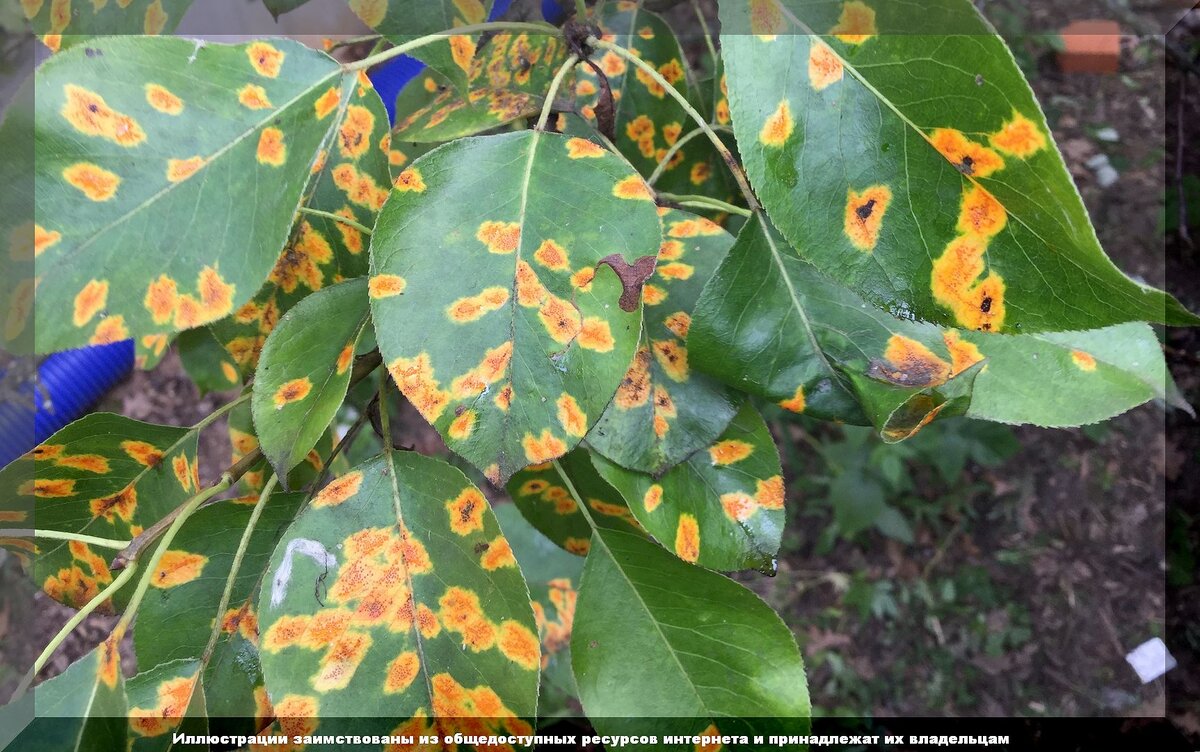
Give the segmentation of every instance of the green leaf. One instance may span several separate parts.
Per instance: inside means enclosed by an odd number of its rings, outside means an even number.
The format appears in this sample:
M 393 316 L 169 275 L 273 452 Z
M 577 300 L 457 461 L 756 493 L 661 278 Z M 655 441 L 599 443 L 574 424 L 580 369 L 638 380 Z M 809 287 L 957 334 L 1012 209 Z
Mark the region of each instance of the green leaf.
M 358 340 L 369 319 L 366 279 L 355 279 L 326 288 L 304 299 L 283 317 L 265 344 L 257 370 L 251 403 L 255 426 L 264 453 L 281 478 L 302 461 L 328 428 L 347 393 Z
M 649 176 L 677 140 L 695 127 L 682 107 L 646 74 L 610 51 L 597 51 L 592 58 L 605 73 L 615 99 L 615 144 L 641 174 Z M 679 42 L 663 19 L 633 3 L 614 3 L 606 6 L 599 20 L 602 30 L 615 43 L 635 50 L 642 59 L 654 66 L 679 93 L 690 96 L 686 59 Z M 731 198 L 725 178 L 725 166 L 707 139 L 701 136 L 679 150 L 656 185 L 656 189 L 673 193 L 709 195 L 720 198 Z M 598 77 L 587 65 L 577 68 L 576 94 L 581 113 L 595 125 L 595 109 L 603 100 L 603 88 Z
M 1104 254 L 1032 92 L 1005 45 L 967 0 L 937 0 L 916 13 L 904 4 L 857 0 L 819 4 L 790 0 L 765 0 L 751 3 L 724 3 L 720 8 L 734 128 L 749 177 L 769 215 L 793 247 L 823 271 L 892 313 L 964 329 L 1014 333 L 1093 328 L 1135 320 L 1185 324 L 1200 322 L 1170 296 L 1126 278 Z M 937 42 L 928 37 L 928 18 L 938 18 Z
M 772 610 L 748 589 L 722 576 L 688 564 L 637 535 L 597 527 L 583 573 L 571 645 L 574 673 L 584 709 L 600 734 L 617 734 L 651 726 L 656 718 L 693 719 L 678 732 L 700 734 L 714 727 L 723 734 L 745 732 L 747 719 L 772 718 L 795 729 L 806 728 L 810 705 L 802 659 L 789 629 Z
M 301 715 L 410 718 L 419 729 L 450 715 L 484 716 L 490 728 L 530 728 L 519 718 L 531 718 L 536 712 L 540 655 L 537 631 L 525 582 L 484 496 L 457 470 L 442 462 L 406 451 L 369 461 L 326 486 L 281 538 L 259 598 L 262 662 L 268 689 L 280 718 Z
M 636 287 L 627 295 L 613 268 L 598 265 L 606 258 L 621 268 L 652 262 L 661 242 L 661 227 L 647 186 L 621 159 L 589 142 L 549 133 L 529 131 L 452 142 L 426 154 L 401 174 L 372 236 L 370 294 L 377 339 L 385 363 L 403 393 L 456 451 L 499 485 L 522 467 L 563 455 L 584 436 L 606 407 L 632 359 L 640 330 L 641 306 Z M 470 269 L 470 274 L 447 274 L 450 269 Z
M 761 415 L 747 402 L 728 427 L 707 449 L 698 451 L 660 476 L 629 471 L 598 456 L 593 461 L 601 476 L 621 493 L 635 516 L 649 533 L 683 560 L 718 570 L 726 571 L 753 568 L 774 573 L 774 561 L 779 548 L 784 522 L 784 489 L 778 452 Z
M 111 37 L 52 56 L 37 72 L 36 269 L 40 280 L 35 306 L 35 347 L 41 352 L 129 338 L 160 337 L 222 318 L 246 301 L 267 275 L 286 237 L 319 147 L 336 131 L 334 113 L 356 83 L 330 57 L 287 40 L 228 46 L 176 38 Z
M 935 415 L 962 412 L 978 358 L 954 358 L 946 338 L 939 328 L 901 320 L 873 307 L 793 256 L 773 230 L 767 231 L 756 217 L 746 223 L 729 253 L 704 290 L 694 312 L 687 346 L 695 364 L 721 379 L 791 410 L 823 419 L 874 425 L 889 441 L 908 437 Z
M 586 555 L 590 548 L 591 524 L 578 507 L 564 479 L 552 463 L 544 463 L 521 470 L 508 481 L 507 490 L 524 518 L 542 534 L 564 550 L 580 556 Z M 577 449 L 563 457 L 560 463 L 571 483 L 595 513 L 598 523 L 612 525 L 624 530 L 642 532 L 641 525 L 633 515 L 619 492 L 607 483 L 597 472 L 586 449 Z
M 120 541 L 129 541 L 199 491 L 196 431 L 144 423 L 113 414 L 93 413 L 63 428 L 19 460 L 0 470 L 0 487 L 5 505 L 33 500 L 33 517 L 21 517 L 11 523 L 14 527 L 67 532 Z M 79 609 L 113 580 L 107 563 L 117 552 L 76 541 L 41 539 L 34 559 L 33 578 L 48 595 L 66 605 Z M 129 598 L 129 588 L 117 592 L 107 610 L 122 609 Z
M 191 0 L 50 0 L 21 0 L 21 4 L 36 33 L 76 35 L 76 41 L 82 35 L 131 35 L 172 33 L 192 4 Z M 64 37 L 64 48 L 73 41 Z
M 308 3 L 310 0 L 264 0 L 264 4 L 275 19 L 284 14 L 292 11 Z
M 495 514 L 510 544 L 529 587 L 542 647 L 542 671 L 538 707 L 539 724 L 544 725 L 556 718 L 579 716 L 578 694 L 571 671 L 570 639 L 583 560 L 561 550 L 529 524 L 514 505 L 503 504 L 495 507 Z
M 661 214 L 666 238 L 661 247 L 655 272 L 643 289 L 644 312 L 641 345 L 615 397 L 588 436 L 588 444 L 619 465 L 646 473 L 662 472 L 712 442 L 732 420 L 741 401 L 737 391 L 690 367 L 685 342 L 690 325 L 693 308 L 704 286 L 733 243 L 733 237 L 712 222 L 681 211 L 673 210 Z
M 129 734 L 125 685 L 118 646 L 123 635 L 115 633 L 98 646 L 73 663 L 62 673 L 38 685 L 36 689 L 36 718 L 21 736 L 17 748 L 24 750 L 45 750 L 49 752 L 105 752 L 116 749 L 126 749 Z
M 228 413 L 227 427 L 232 451 L 232 463 L 237 462 L 261 446 L 253 423 L 251 405 L 243 402 Z M 308 451 L 304 461 L 292 469 L 288 475 L 286 487 L 293 489 L 301 488 L 316 480 L 325 468 L 323 458 L 330 456 L 334 444 L 332 430 L 325 432 L 316 446 Z M 243 491 L 256 496 L 263 489 L 269 467 L 265 459 L 249 467 L 243 475 L 239 484 Z
M 198 327 L 181 333 L 178 338 L 178 349 L 181 362 L 188 376 L 196 385 L 202 396 L 210 392 L 221 392 L 240 387 L 242 383 L 242 375 L 238 363 L 217 338 L 212 327 Z
M 397 96 L 395 136 L 399 140 L 423 143 L 447 141 L 488 131 L 521 118 L 538 114 L 552 78 L 566 57 L 566 48 L 556 36 L 502 33 L 490 38 L 472 59 L 463 87 L 457 88 L 455 80 L 429 69 L 412 80 Z
M 350 7 L 367 26 L 386 36 L 400 38 L 433 34 L 469 24 L 477 24 L 485 21 L 491 10 L 493 0 L 348 0 Z
M 288 241 L 253 299 L 226 317 L 210 325 L 215 337 L 222 343 L 245 377 L 254 372 L 266 339 L 284 313 L 309 294 L 346 279 L 365 276 L 368 266 L 366 249 L 370 239 L 351 224 L 304 212 L 296 215 Z M 408 157 L 392 147 L 387 114 L 377 93 L 360 79 L 337 116 L 338 124 L 316 158 L 320 173 L 314 176 L 301 200 L 303 208 L 342 216 L 368 228 L 374 225 L 378 212 L 389 193 L 391 179 L 390 166 L 402 164 Z

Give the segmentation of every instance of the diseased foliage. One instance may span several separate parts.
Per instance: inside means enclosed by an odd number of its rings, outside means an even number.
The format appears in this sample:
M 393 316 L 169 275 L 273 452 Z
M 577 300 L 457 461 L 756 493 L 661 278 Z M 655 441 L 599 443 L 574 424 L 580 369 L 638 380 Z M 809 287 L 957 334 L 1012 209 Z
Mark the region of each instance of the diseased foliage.
M 722 37 L 700 80 L 670 26 L 637 2 L 612 2 L 563 28 L 489 19 L 490 1 L 349 0 L 350 7 L 392 46 L 352 64 L 282 39 L 229 45 L 107 32 L 170 32 L 189 2 L 22 0 L 24 12 L 55 53 L 36 72 L 34 218 L 7 218 L 13 259 L 33 261 L 36 281 L 12 293 L 5 335 L 41 353 L 132 338 L 149 368 L 176 336 L 187 370 L 202 390 L 242 390 L 235 402 L 188 429 L 96 413 L 67 426 L 2 471 L 4 541 L 49 596 L 71 607 L 123 614 L 112 637 L 40 689 L 43 714 L 73 717 L 44 729 L 36 743 L 53 749 L 165 749 L 175 729 L 298 732 L 337 729 L 337 718 L 376 716 L 379 734 L 519 734 L 582 705 L 601 733 L 637 733 L 643 716 L 686 717 L 694 734 L 751 732 L 750 718 L 782 717 L 782 729 L 806 729 L 810 710 L 801 657 L 787 628 L 756 596 L 719 572 L 773 569 L 787 516 L 784 472 L 759 406 L 869 427 L 896 443 L 951 415 L 1057 427 L 1095 423 L 1155 398 L 1188 410 L 1171 385 L 1151 323 L 1197 323 L 1174 299 L 1128 279 L 1104 256 L 1039 108 L 1007 49 L 968 0 L 937 0 L 935 11 L 958 36 L 918 36 L 912 10 L 879 1 L 721 0 Z M 390 426 L 396 401 L 407 400 L 473 475 L 399 445 Z M 364 71 L 407 50 L 429 65 L 398 94 L 394 124 Z M 226 415 L 232 462 L 226 470 L 197 467 L 197 435 Z M 125 681 L 115 646 L 132 627 L 139 673 Z M 290 12 L 305 0 L 265 0 L 272 13 Z

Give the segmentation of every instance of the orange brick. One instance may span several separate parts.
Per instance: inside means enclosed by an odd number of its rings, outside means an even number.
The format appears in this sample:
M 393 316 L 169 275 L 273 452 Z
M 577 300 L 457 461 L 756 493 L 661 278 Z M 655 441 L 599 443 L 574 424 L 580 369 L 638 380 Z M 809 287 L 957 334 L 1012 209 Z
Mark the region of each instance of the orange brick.
M 1112 74 L 1118 71 L 1121 49 L 1121 30 L 1117 22 L 1104 20 L 1078 20 L 1065 27 L 1061 33 L 1065 48 L 1058 55 L 1060 69 L 1065 73 L 1085 73 Z

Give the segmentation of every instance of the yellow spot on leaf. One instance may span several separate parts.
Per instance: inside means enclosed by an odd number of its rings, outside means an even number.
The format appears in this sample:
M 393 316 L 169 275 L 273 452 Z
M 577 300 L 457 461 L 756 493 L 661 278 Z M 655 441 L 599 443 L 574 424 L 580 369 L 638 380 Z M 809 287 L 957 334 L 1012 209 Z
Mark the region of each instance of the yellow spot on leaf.
M 842 80 L 844 76 L 844 66 L 842 61 L 827 44 L 819 41 L 814 41 L 811 46 L 808 64 L 808 73 L 810 82 L 814 90 L 821 91 Z
M 296 378 L 281 385 L 273 395 L 273 399 L 276 409 L 280 409 L 290 403 L 300 401 L 307 397 L 311 390 L 312 384 L 310 380 L 306 377 Z
M 611 352 L 616 344 L 611 332 L 611 328 L 608 322 L 597 317 L 589 316 L 583 320 L 578 338 L 579 345 L 586 349 L 604 353 Z
M 102 345 L 122 341 L 130 338 L 129 332 L 124 323 L 124 317 L 120 315 L 106 316 L 97 325 L 92 336 L 89 340 L 89 344 L 96 345 Z
M 451 382 L 451 391 L 458 399 L 465 399 L 477 396 L 481 393 L 490 385 L 500 380 L 504 375 L 511 360 L 513 342 L 509 340 L 494 348 L 488 349 L 478 365 Z
M 402 294 L 406 288 L 407 284 L 406 280 L 398 275 L 386 274 L 379 274 L 370 278 L 368 285 L 369 297 L 376 299 L 391 297 Z
M 42 38 L 43 44 L 53 53 L 57 53 L 61 47 L 62 38 L 62 34 L 45 34 Z
M 843 4 L 842 12 L 838 23 L 829 32 L 847 44 L 860 45 L 877 35 L 876 16 L 874 9 L 859 0 L 851 0 Z
M 154 109 L 165 114 L 178 115 L 182 113 L 184 105 L 182 100 L 162 85 L 148 82 L 145 86 L 145 93 L 147 101 Z
M 330 87 L 324 94 L 315 101 L 314 106 L 315 112 L 318 119 L 323 119 L 336 110 L 340 102 L 340 95 L 336 87 Z
M 467 35 L 450 35 L 448 40 L 452 58 L 457 66 L 466 72 L 470 69 L 472 60 L 475 54 L 475 44 L 472 38 Z
M 569 158 L 573 159 L 588 158 L 596 158 L 603 157 L 606 152 L 601 146 L 585 139 L 577 138 L 569 138 L 566 144 Z
M 757 480 L 755 499 L 761 508 L 769 510 L 783 510 L 785 498 L 783 480 L 781 476 L 777 475 L 765 480 Z
M 572 395 L 565 393 L 556 401 L 558 420 L 567 434 L 573 436 L 582 438 L 587 432 L 587 417 Z
M 519 246 L 521 234 L 521 226 L 514 222 L 490 221 L 484 221 L 477 230 L 476 238 L 488 248 L 489 252 L 497 254 L 509 254 L 515 252 Z
M 264 88 L 258 85 L 252 84 L 247 84 L 238 90 L 238 98 L 240 103 L 247 108 L 252 110 L 267 109 L 273 107 Z
M 155 466 L 161 462 L 164 453 L 158 448 L 144 441 L 132 440 L 126 440 L 121 442 L 121 449 L 134 460 L 145 466 L 150 467 Z
M 697 520 L 693 515 L 685 513 L 680 515 L 674 545 L 675 553 L 682 559 L 689 562 L 697 561 L 700 551 L 700 534 Z
M 732 439 L 717 442 L 708 449 L 713 465 L 727 465 L 739 462 L 750 456 L 754 450 L 753 445 L 745 441 Z
M 643 504 L 646 512 L 651 513 L 655 511 L 661 504 L 663 497 L 663 489 L 661 485 L 657 484 L 652 484 L 646 492 L 643 498 Z
M 89 162 L 78 162 L 64 169 L 62 173 L 63 178 L 71 185 L 80 191 L 89 199 L 96 202 L 108 201 L 114 197 L 122 179 L 116 174 Z
M 1084 371 L 1089 372 L 1095 371 L 1097 367 L 1097 363 L 1094 357 L 1089 353 L 1079 350 L 1073 350 L 1071 353 L 1072 360 L 1077 367 Z
M 363 479 L 362 471 L 352 471 L 337 478 L 324 487 L 313 500 L 312 507 L 319 508 L 340 505 L 359 492 Z
M 406 691 L 419 673 L 420 663 L 418 656 L 413 650 L 402 653 L 389 664 L 383 690 L 385 694 L 394 694 Z
M 1027 159 L 1043 149 L 1047 146 L 1047 138 L 1040 128 L 1031 120 L 1020 113 L 1014 112 L 1013 118 L 1004 124 L 1001 129 L 990 137 L 990 144 L 1003 153 L 1021 159 Z
M 434 371 L 427 353 L 422 353 L 413 358 L 398 358 L 389 365 L 389 371 L 393 379 L 404 394 L 430 424 L 435 423 L 450 400 L 449 393 L 439 388 L 439 383 L 434 377 Z
M 582 556 L 587 555 L 590 550 L 590 540 L 571 537 L 567 537 L 564 541 L 564 549 L 571 553 Z
M 1007 215 L 1003 206 L 986 189 L 974 184 L 966 192 L 963 199 L 958 226 L 959 232 L 991 238 L 1004 229 L 1007 221 Z
M 638 175 L 632 175 L 623 179 L 616 184 L 613 189 L 613 195 L 619 198 L 631 200 L 638 200 L 653 201 L 653 195 L 651 190 L 644 180 Z
M 687 349 L 677 341 L 671 340 L 658 340 L 652 342 L 652 348 L 656 359 L 668 377 L 677 382 L 684 382 L 688 380 L 689 372 Z
M 943 335 L 944 341 L 951 355 L 951 367 L 950 376 L 954 377 L 984 359 L 984 357 L 975 344 L 962 339 L 957 330 L 947 330 Z
M 963 174 L 972 177 L 985 178 L 1006 167 L 1003 158 L 995 151 L 966 137 L 962 132 L 954 129 L 941 128 L 933 131 L 929 138 L 933 146 Z
M 664 320 L 663 325 L 670 331 L 682 339 L 686 339 L 690 329 L 691 319 L 690 315 L 682 310 L 668 315 Z
M 474 410 L 466 409 L 453 420 L 448 429 L 448 435 L 453 439 L 460 441 L 465 441 L 470 437 L 476 422 L 476 413 Z
M 250 44 L 246 49 L 248 58 L 253 68 L 258 74 L 268 78 L 277 78 L 286 54 L 269 43 L 260 41 Z
M 776 110 L 766 119 L 759 135 L 760 142 L 766 146 L 778 148 L 784 146 L 793 133 L 795 124 L 791 113 L 790 106 L 786 99 L 779 103 Z
M 844 220 L 844 232 L 856 248 L 865 252 L 872 252 L 877 245 L 885 215 L 893 197 L 890 189 L 882 184 L 865 188 L 861 193 L 850 189 L 848 194 Z
M 191 482 L 189 462 L 187 456 L 181 454 L 172 458 L 172 469 L 176 479 L 184 491 L 191 491 Z
M 500 309 L 509 300 L 509 292 L 506 288 L 495 286 L 487 288 L 477 295 L 460 298 L 450 305 L 447 309 L 447 314 L 451 320 L 457 323 L 466 323 L 476 321 L 491 312 Z
M 75 297 L 72 321 L 76 327 L 82 327 L 106 307 L 109 285 L 107 280 L 93 280 L 89 281 Z
M 146 9 L 144 17 L 143 30 L 146 35 L 154 35 L 161 34 L 169 18 L 162 5 L 162 0 L 155 0 Z
M 151 584 L 156 587 L 164 589 L 174 587 L 198 579 L 209 558 L 200 554 L 177 550 L 169 550 L 163 554 L 152 577 Z
M 285 165 L 287 152 L 283 132 L 279 128 L 267 127 L 261 132 L 256 152 L 257 162 L 278 167 Z
M 131 117 L 112 109 L 98 93 L 73 84 L 65 84 L 64 91 L 66 100 L 60 112 L 76 130 L 85 135 L 103 138 L 126 148 L 133 147 L 145 141 L 146 135 L 138 123 Z
M 168 160 L 166 174 L 168 181 L 173 183 L 182 181 L 193 175 L 204 166 L 205 162 L 204 158 L 199 156 L 196 156 L 185 159 L 172 159 Z
M 402 192 L 412 192 L 421 193 L 426 190 L 426 185 L 419 171 L 415 168 L 408 168 L 400 173 L 395 180 L 395 188 Z
M 514 620 L 506 620 L 500 626 L 499 635 L 497 643 L 501 653 L 514 662 L 527 670 L 534 671 L 540 667 L 540 643 L 536 636 L 525 626 Z
M 1000 276 L 993 272 L 981 281 L 976 281 L 984 272 L 984 256 L 988 240 L 983 236 L 963 235 L 950 242 L 943 254 L 934 262 L 931 281 L 931 289 L 935 300 L 952 311 L 959 325 L 967 329 L 997 332 L 1002 328 L 1005 316 L 1004 294 L 1005 286 Z
M 582 328 L 581 316 L 577 308 L 570 302 L 551 294 L 546 299 L 538 311 L 539 318 L 552 339 L 561 344 L 566 344 L 575 338 L 580 332 Z
M 467 487 L 445 505 L 449 515 L 450 528 L 456 535 L 465 536 L 473 532 L 482 532 L 484 513 L 487 507 L 487 501 L 478 490 L 473 487 Z
M 785 409 L 795 413 L 801 413 L 805 410 L 806 404 L 806 400 L 803 385 L 799 385 L 796 389 L 792 397 L 781 401 L 780 406 Z
M 487 548 L 482 555 L 480 559 L 481 566 L 488 571 L 493 571 L 506 567 L 516 567 L 517 563 L 510 545 L 504 535 L 499 535 L 489 543 Z
M 720 495 L 720 501 L 724 514 L 732 521 L 738 523 L 745 522 L 758 510 L 758 504 L 755 499 L 746 493 L 738 491 Z
M 680 280 L 687 280 L 694 274 L 694 266 L 680 262 L 673 262 L 656 267 L 658 273 L 665 278 Z
M 536 437 L 529 433 L 525 434 L 522 443 L 527 460 L 532 463 L 539 463 L 558 458 L 567 452 L 567 445 L 560 439 L 552 434 L 549 429 L 543 429 L 540 435 Z

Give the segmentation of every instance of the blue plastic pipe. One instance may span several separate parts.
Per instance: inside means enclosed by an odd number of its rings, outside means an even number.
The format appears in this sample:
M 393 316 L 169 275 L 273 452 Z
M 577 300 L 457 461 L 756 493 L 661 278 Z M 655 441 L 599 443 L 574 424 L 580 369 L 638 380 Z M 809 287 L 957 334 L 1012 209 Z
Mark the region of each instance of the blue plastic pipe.
M 46 357 L 39 367 L 37 385 L 27 382 L 18 387 L 19 399 L 0 404 L 0 466 L 6 465 L 22 455 L 63 427 L 82 416 L 106 393 L 132 370 L 134 359 L 134 344 L 132 339 L 108 345 L 96 346 L 56 353 Z

